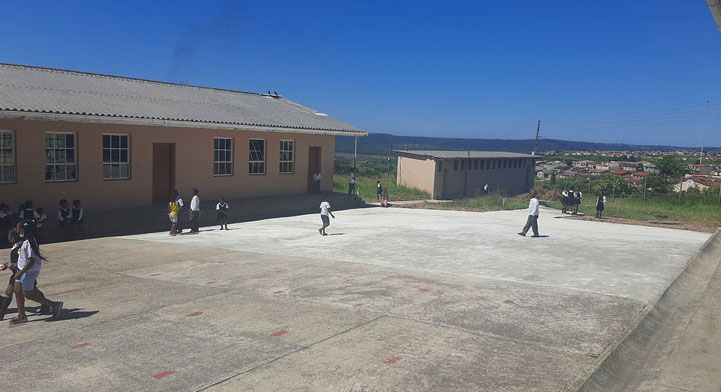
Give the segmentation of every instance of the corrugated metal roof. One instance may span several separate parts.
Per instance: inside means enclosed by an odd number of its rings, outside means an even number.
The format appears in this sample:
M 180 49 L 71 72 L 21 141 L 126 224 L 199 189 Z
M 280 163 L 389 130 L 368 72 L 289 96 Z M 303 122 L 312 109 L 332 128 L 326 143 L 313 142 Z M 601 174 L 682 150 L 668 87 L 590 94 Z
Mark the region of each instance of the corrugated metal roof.
M 366 136 L 366 131 L 278 96 L 170 83 L 73 71 L 0 63 L 0 117 L 27 113 L 42 113 L 75 116 L 95 116 L 103 118 L 151 120 L 152 125 L 163 125 L 174 126 L 173 122 L 197 123 L 199 128 L 220 124 L 264 128 L 285 128 L 297 132 L 310 131 L 318 133 L 340 134 Z
M 495 151 L 437 151 L 415 150 L 395 150 L 395 152 L 401 155 L 411 155 L 430 158 L 445 159 L 477 158 L 536 158 L 533 155 L 509 152 Z

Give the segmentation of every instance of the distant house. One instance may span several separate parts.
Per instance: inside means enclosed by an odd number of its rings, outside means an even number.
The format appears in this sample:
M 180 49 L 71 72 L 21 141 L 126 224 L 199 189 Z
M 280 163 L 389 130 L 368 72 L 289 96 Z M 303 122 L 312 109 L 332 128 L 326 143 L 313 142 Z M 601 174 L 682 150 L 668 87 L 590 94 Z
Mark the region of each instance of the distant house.
M 653 173 L 645 172 L 634 172 L 633 174 L 632 172 L 632 177 L 638 179 L 642 179 L 652 174 Z
M 435 199 L 450 199 L 479 194 L 484 186 L 488 185 L 490 191 L 498 191 L 510 194 L 519 194 L 527 191 L 532 187 L 535 175 L 535 156 L 531 155 L 507 152 L 473 151 L 434 151 L 412 150 L 397 150 L 398 157 L 397 184 L 421 189 L 426 191 Z
M 627 176 L 631 174 L 630 171 L 624 170 L 615 170 L 611 172 L 612 175 L 623 176 Z

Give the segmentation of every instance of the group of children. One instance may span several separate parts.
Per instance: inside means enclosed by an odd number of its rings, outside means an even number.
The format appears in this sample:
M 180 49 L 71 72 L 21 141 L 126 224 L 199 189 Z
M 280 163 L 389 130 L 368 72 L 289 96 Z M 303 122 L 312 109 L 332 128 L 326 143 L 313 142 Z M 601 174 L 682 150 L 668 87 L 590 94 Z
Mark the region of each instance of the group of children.
M 32 200 L 28 200 L 20 205 L 17 212 L 12 212 L 7 204 L 0 202 L 0 232 L 4 233 L 15 226 L 20 220 L 27 220 L 33 223 L 35 230 L 35 234 L 38 242 L 42 242 L 42 236 L 43 228 L 49 219 L 43 207 L 34 208 L 34 204 Z M 58 204 L 57 219 L 59 225 L 62 231 L 62 236 L 65 241 L 79 235 L 84 235 L 83 222 L 84 224 L 84 210 L 79 199 L 73 200 L 72 205 L 65 199 L 61 199 Z M 10 245 L 4 242 L 4 237 L 0 241 L 0 247 Z
M 39 314 L 52 314 L 52 319 L 58 319 L 64 302 L 48 300 L 37 286 L 37 280 L 46 257 L 40 251 L 36 233 L 36 222 L 30 219 L 21 219 L 14 228 L 8 231 L 8 240 L 11 244 L 10 261 L 0 265 L 0 271 L 10 270 L 11 272 L 8 285 L 4 292 L 5 296 L 0 296 L 0 320 L 3 320 L 14 297 L 16 302 L 17 316 L 10 320 L 10 325 L 27 323 L 27 317 L 25 305 L 25 298 L 29 299 L 40 304 Z
M 168 206 L 168 214 L 171 225 L 169 235 L 174 236 L 182 233 L 182 229 L 179 225 L 179 219 L 184 203 L 177 190 L 172 193 Z M 198 223 L 200 208 L 199 190 L 193 188 L 191 202 L 189 208 L 189 217 L 190 233 L 199 233 Z M 228 225 L 228 215 L 229 205 L 222 196 L 217 199 L 216 209 L 218 221 L 220 225 L 220 230 L 229 230 Z
M 562 213 L 567 214 L 577 215 L 579 207 L 583 195 L 580 189 L 574 189 L 574 187 L 566 187 L 562 192 Z

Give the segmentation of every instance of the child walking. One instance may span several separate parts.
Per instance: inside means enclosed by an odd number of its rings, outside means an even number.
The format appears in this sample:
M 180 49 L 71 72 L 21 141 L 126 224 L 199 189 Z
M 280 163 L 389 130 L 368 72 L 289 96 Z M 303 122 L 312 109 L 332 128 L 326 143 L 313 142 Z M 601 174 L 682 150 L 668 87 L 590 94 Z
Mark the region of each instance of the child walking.
M 24 240 L 19 248 L 18 261 L 16 265 L 10 267 L 14 267 L 18 270 L 15 275 L 14 294 L 15 294 L 18 316 L 10 320 L 10 324 L 19 324 L 27 322 L 27 316 L 25 313 L 25 297 L 42 305 L 50 306 L 52 310 L 53 319 L 59 318 L 64 302 L 48 300 L 36 287 L 36 280 L 39 275 L 44 260 L 46 260 L 41 252 L 35 237 L 33 224 L 26 220 L 18 222 L 16 229 L 20 235 Z
M 600 219 L 605 208 L 606 197 L 604 194 L 604 192 L 600 192 L 599 196 L 598 196 L 596 208 L 597 213 L 596 214 L 596 218 Z
M 334 218 L 335 218 L 331 211 L 331 206 L 329 202 L 327 197 L 324 197 L 322 203 L 320 204 L 321 214 L 321 219 L 323 223 L 322 227 L 319 230 L 321 236 L 326 236 L 326 229 L 330 224 L 330 220 L 329 215 Z
M 0 302 L 0 320 L 3 320 L 9 306 L 11 304 L 14 291 L 15 275 L 18 271 L 16 267 L 19 256 L 19 249 L 23 242 L 18 234 L 17 230 L 14 228 L 8 231 L 8 242 L 12 244 L 10 255 L 10 263 L 3 264 L 0 268 L 0 271 L 10 269 L 11 273 L 8 285 L 4 293 L 5 293 L 6 297 L 1 297 Z M 45 315 L 50 314 L 51 310 L 50 306 L 42 305 L 38 313 Z M 35 282 L 35 287 L 41 295 L 42 293 L 37 287 L 37 279 Z
M 216 206 L 217 214 L 217 218 L 220 224 L 220 230 L 229 230 L 227 226 L 227 211 L 229 207 L 228 203 L 225 200 L 222 196 L 218 198 L 218 202 Z
M 180 209 L 182 206 L 182 198 L 181 200 L 177 191 L 177 190 L 172 193 L 170 200 L 168 204 L 168 214 L 171 225 L 169 236 L 175 236 L 179 232 L 177 227 L 179 218 Z

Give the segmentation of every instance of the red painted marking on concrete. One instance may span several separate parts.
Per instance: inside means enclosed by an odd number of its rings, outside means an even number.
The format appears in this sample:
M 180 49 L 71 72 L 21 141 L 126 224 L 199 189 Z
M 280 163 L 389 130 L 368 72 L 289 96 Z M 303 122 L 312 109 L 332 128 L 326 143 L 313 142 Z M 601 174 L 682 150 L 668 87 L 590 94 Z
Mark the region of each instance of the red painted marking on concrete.
M 591 357 L 596 358 L 600 356 L 600 353 L 597 353 L 592 350 L 590 350 L 584 355 Z
M 150 276 L 158 276 L 163 274 L 161 273 L 153 273 L 155 274 L 150 274 Z
M 428 288 L 427 288 L 418 288 L 419 291 L 424 292 L 428 292 L 432 290 Z
M 160 379 L 166 377 L 175 373 L 175 371 L 167 371 L 153 375 L 153 378 L 158 379 Z
M 282 290 L 277 291 L 273 292 L 273 294 L 281 294 L 285 292 Z
M 504 303 L 507 304 L 515 304 L 515 302 L 514 301 L 509 299 L 510 300 L 505 300 Z
M 361 307 L 365 305 L 361 303 L 360 303 L 358 304 L 354 304 L 354 307 Z
M 278 337 L 279 336 L 280 336 L 284 335 L 288 333 L 289 333 L 289 332 L 285 330 L 281 330 L 281 331 L 276 332 L 271 335 Z
M 22 324 L 18 324 L 10 325 L 9 328 L 15 328 L 23 326 L 25 326 L 28 324 L 26 323 L 20 323 Z
M 385 360 L 384 363 L 385 364 L 394 364 L 403 359 L 402 357 L 392 357 L 390 358 Z
M 208 281 L 210 282 L 206 282 L 206 284 L 214 284 L 218 282 L 216 281 Z
M 130 298 L 128 299 L 123 300 L 119 301 L 122 303 L 126 303 L 131 302 L 136 300 L 134 298 Z
M 630 321 L 626 319 L 622 319 L 621 321 L 620 319 L 620 323 L 624 324 L 628 324 Z
M 469 326 L 469 324 L 465 323 L 461 323 L 457 325 L 460 327 L 465 328 Z
M 89 346 L 92 344 L 85 342 L 87 343 L 78 344 L 71 347 L 73 349 L 77 349 Z
M 204 312 L 194 312 L 189 314 L 186 316 L 191 317 L 198 316 L 204 314 Z

